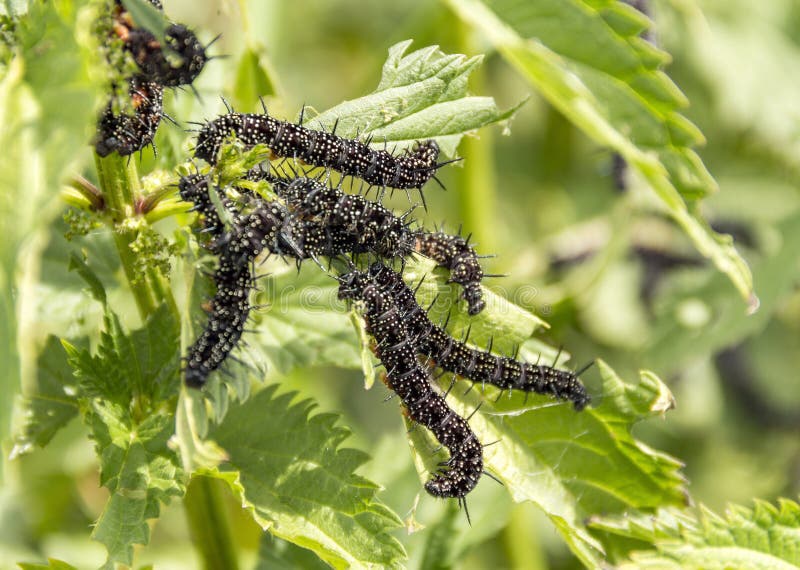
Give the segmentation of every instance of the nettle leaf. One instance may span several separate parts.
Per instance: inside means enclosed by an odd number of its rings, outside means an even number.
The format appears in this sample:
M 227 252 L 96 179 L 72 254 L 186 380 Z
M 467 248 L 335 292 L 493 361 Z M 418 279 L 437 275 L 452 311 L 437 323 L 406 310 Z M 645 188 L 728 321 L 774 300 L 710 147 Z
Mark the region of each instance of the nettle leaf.
M 77 570 L 77 568 L 67 563 L 57 559 L 49 558 L 47 564 L 29 563 L 21 562 L 17 564 L 21 570 Z
M 257 564 L 253 570 L 292 570 L 298 568 L 310 570 L 325 570 L 330 567 L 322 561 L 310 551 L 278 538 L 268 533 L 264 533 L 261 538 Z
M 482 443 L 496 442 L 484 450 L 485 467 L 501 480 L 515 502 L 532 501 L 546 513 L 572 550 L 586 564 L 592 568 L 605 558 L 603 546 L 589 531 L 584 521 L 588 515 L 599 512 L 610 513 L 631 509 L 652 509 L 668 505 L 685 505 L 688 500 L 686 482 L 680 472 L 681 463 L 667 455 L 652 449 L 630 435 L 633 425 L 645 418 L 663 413 L 673 406 L 672 396 L 664 384 L 650 373 L 643 373 L 639 385 L 625 384 L 603 361 L 597 363 L 603 380 L 600 394 L 594 394 L 595 404 L 581 412 L 575 412 L 570 404 L 556 402 L 544 396 L 529 396 L 515 392 L 501 398 L 498 390 L 488 387 L 482 396 L 480 388 L 467 392 L 457 384 L 448 395 L 448 404 L 461 416 L 469 416 L 480 403 L 480 410 L 471 417 L 470 424 Z M 436 446 L 425 430 L 413 430 L 409 436 L 417 454 L 416 461 L 426 479 L 443 456 L 431 456 L 430 450 Z M 441 386 L 446 389 L 450 379 L 446 377 Z
M 106 325 L 96 355 L 65 342 L 70 364 L 79 382 L 78 391 L 83 419 L 90 429 L 101 464 L 101 484 L 109 489 L 111 496 L 93 532 L 93 537 L 108 548 L 108 568 L 117 563 L 132 564 L 133 544 L 146 544 L 149 539 L 148 520 L 159 517 L 160 504 L 184 493 L 183 473 L 177 453 L 167 445 L 175 427 L 173 400 L 178 388 L 178 326 L 167 307 L 161 307 L 146 323 L 144 327 L 129 334 L 124 330 L 115 314 L 107 310 L 105 321 Z
M 345 304 L 337 299 L 338 282 L 312 263 L 304 263 L 300 272 L 277 257 L 259 268 L 259 272 L 268 273 L 270 277 L 261 281 L 263 292 L 256 297 L 255 303 L 267 305 L 262 312 L 254 314 L 254 332 L 246 337 L 253 346 L 252 351 L 260 354 L 268 364 L 285 374 L 298 367 L 331 365 L 346 368 L 359 368 L 361 364 L 358 342 L 347 317 Z
M 459 142 L 464 135 L 481 127 L 510 118 L 516 110 L 500 111 L 491 97 L 468 96 L 467 80 L 482 62 L 482 56 L 469 57 L 459 54 L 443 54 L 436 45 L 405 54 L 413 41 L 407 40 L 391 47 L 383 69 L 383 74 L 377 89 L 371 94 L 339 104 L 309 121 L 310 128 L 331 130 L 337 121 L 336 133 L 344 137 L 371 136 L 377 146 L 387 143 L 396 148 L 405 148 L 422 139 L 436 139 L 445 155 L 454 155 Z
M 444 321 L 449 313 L 448 330 L 453 337 L 461 339 L 469 332 L 470 343 L 482 347 L 488 345 L 491 340 L 496 351 L 510 353 L 523 344 L 537 329 L 550 327 L 546 322 L 529 311 L 496 294 L 486 287 L 482 287 L 483 297 L 487 307 L 475 318 L 467 314 L 465 302 L 459 298 L 462 291 L 459 286 L 449 283 L 449 272 L 445 269 L 437 266 L 434 261 L 420 256 L 407 260 L 403 273 L 404 279 L 409 286 L 417 290 L 416 296 L 421 305 L 428 309 L 432 322 Z
M 176 395 L 179 387 L 178 373 L 180 362 L 178 351 L 178 329 L 173 317 L 165 305 L 149 318 L 145 326 L 128 335 L 122 326 L 117 315 L 108 309 L 104 318 L 105 327 L 96 356 L 91 355 L 88 350 L 79 350 L 64 342 L 70 357 L 70 363 L 80 381 L 80 393 L 82 398 L 98 397 L 118 403 L 122 406 L 137 406 L 142 410 L 152 402 L 160 402 Z
M 93 538 L 103 543 L 108 549 L 108 568 L 114 568 L 113 562 L 132 564 L 133 544 L 147 544 L 149 540 L 148 520 L 159 517 L 161 503 L 167 503 L 172 496 L 182 496 L 185 488 L 178 455 L 168 447 L 167 442 L 174 432 L 174 417 L 168 413 L 154 414 L 138 424 L 118 406 L 98 399 L 87 412 L 87 419 L 101 459 L 101 483 L 111 491 L 111 496 L 92 533 Z
M 509 62 L 555 107 L 594 140 L 615 150 L 646 180 L 665 209 L 693 241 L 698 251 L 713 261 L 720 271 L 726 274 L 754 310 L 759 303 L 753 292 L 752 274 L 728 236 L 715 233 L 697 212 L 697 199 L 715 191 L 718 187 L 692 147 L 703 142 L 703 135 L 679 111 L 688 101 L 660 68 L 670 57 L 638 36 L 651 23 L 636 10 L 615 0 L 548 0 L 533 2 L 525 0 L 446 0 L 452 9 L 464 20 L 482 31 Z
M 368 458 L 361 451 L 339 447 L 350 432 L 336 424 L 338 417 L 332 414 L 310 414 L 314 404 L 307 400 L 293 403 L 294 393 L 276 395 L 276 386 L 268 386 L 245 403 L 232 407 L 221 424 L 210 430 L 209 437 L 225 449 L 228 459 L 209 475 L 224 478 L 252 512 L 257 522 L 275 536 L 311 550 L 335 568 L 360 567 L 396 567 L 406 558 L 401 544 L 390 533 L 402 525 L 394 513 L 376 499 L 377 485 L 354 473 Z
M 661 510 L 656 516 L 632 515 L 624 517 L 600 517 L 592 522 L 593 527 L 618 536 L 653 543 L 656 549 L 648 551 L 642 550 L 631 552 L 629 561 L 621 563 L 618 568 L 702 569 L 706 570 L 740 568 L 772 570 L 800 568 L 800 507 L 796 502 L 783 499 L 776 506 L 763 501 L 755 501 L 753 509 L 735 505 L 728 508 L 724 516 L 720 516 L 703 507 L 692 513 Z
M 11 453 L 12 458 L 32 451 L 34 446 L 43 447 L 47 445 L 56 433 L 78 414 L 77 389 L 76 383 L 64 349 L 56 337 L 50 336 L 37 359 L 37 384 L 34 392 L 23 396 L 21 403 L 22 424 L 14 438 L 14 447 Z

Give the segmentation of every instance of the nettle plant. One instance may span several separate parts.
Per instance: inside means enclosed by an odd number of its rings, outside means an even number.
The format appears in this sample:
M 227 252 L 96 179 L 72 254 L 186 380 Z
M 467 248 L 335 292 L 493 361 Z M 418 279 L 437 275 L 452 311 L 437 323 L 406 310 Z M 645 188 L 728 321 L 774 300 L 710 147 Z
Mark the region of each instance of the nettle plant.
M 657 564 L 692 565 L 717 547 L 737 546 L 743 556 L 783 556 L 763 541 L 772 525 L 798 527 L 797 504 L 741 510 L 727 519 L 686 509 L 689 500 L 680 462 L 643 444 L 631 435 L 633 425 L 674 406 L 669 389 L 652 373 L 642 372 L 639 384 L 628 384 L 600 360 L 586 389 L 564 365 L 568 355 L 531 338 L 546 325 L 538 316 L 482 286 L 478 256 L 465 239 L 413 227 L 413 214 L 381 209 L 379 198 L 393 187 L 418 202 L 440 168 L 454 158 L 464 135 L 510 118 L 516 110 L 500 111 L 491 98 L 468 94 L 467 82 L 483 59 L 402 44 L 391 47 L 376 90 L 312 116 L 305 108 L 296 122 L 230 111 L 190 132 L 158 164 L 172 163 L 140 179 L 136 152 L 151 143 L 161 120 L 161 91 L 192 82 L 210 59 L 192 32 L 163 19 L 158 3 L 130 2 L 35 2 L 8 27 L 20 57 L 31 63 L 25 79 L 45 104 L 54 98 L 42 71 L 66 58 L 62 79 L 84 77 L 83 60 L 98 63 L 92 40 L 113 38 L 104 64 L 120 65 L 111 102 L 103 101 L 94 142 L 96 170 L 64 190 L 72 249 L 61 261 L 82 278 L 102 312 L 101 332 L 48 338 L 40 353 L 36 386 L 25 393 L 14 456 L 44 446 L 76 416 L 90 432 L 109 499 L 91 534 L 108 549 L 107 567 L 134 564 L 135 545 L 146 545 L 163 504 L 183 498 L 200 555 L 209 567 L 237 567 L 235 542 L 220 511 L 219 491 L 226 486 L 265 533 L 260 558 L 311 567 L 321 561 L 335 567 L 405 566 L 408 531 L 417 531 L 414 556 L 425 567 L 444 567 L 509 520 L 511 503 L 533 502 L 546 514 L 574 554 L 589 568 L 631 559 Z M 750 274 L 729 241 L 713 233 L 697 215 L 695 204 L 714 184 L 691 147 L 702 137 L 678 112 L 683 97 L 660 69 L 666 56 L 638 36 L 650 22 L 633 8 L 613 1 L 549 2 L 550 10 L 607 49 L 574 52 L 533 10 L 505 24 L 514 2 L 447 1 L 466 23 L 482 30 L 519 73 L 580 128 L 616 151 L 649 184 L 661 205 L 741 291 L 752 299 Z M 349 429 L 338 415 L 313 411 L 316 404 L 263 379 L 268 368 L 285 374 L 310 365 L 363 369 L 368 389 L 380 378 L 398 393 L 421 491 L 403 516 L 383 502 L 393 492 L 389 465 L 374 482 L 357 473 L 371 462 L 366 452 L 348 446 Z M 46 47 L 34 61 L 34 44 L 44 33 L 60 44 L 58 53 Z M 102 22 L 89 38 L 76 24 L 90 15 Z M 136 303 L 126 305 L 110 267 L 122 268 L 122 287 Z M 108 87 L 86 83 L 85 92 L 108 98 Z M 6 65 L 6 83 L 13 88 L 15 60 Z M 72 159 L 52 157 L 49 168 L 72 165 Z M 725 565 L 726 548 L 710 555 Z M 67 142 L 82 141 L 78 127 Z M 396 448 L 382 459 L 398 460 Z M 381 398 L 374 389 L 363 398 Z

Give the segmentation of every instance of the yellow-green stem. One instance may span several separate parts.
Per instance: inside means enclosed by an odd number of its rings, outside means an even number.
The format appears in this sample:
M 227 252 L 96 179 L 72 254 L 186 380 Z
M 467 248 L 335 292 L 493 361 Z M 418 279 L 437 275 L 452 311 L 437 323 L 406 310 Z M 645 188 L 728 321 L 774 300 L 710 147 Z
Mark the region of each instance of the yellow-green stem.
M 517 504 L 512 508 L 510 519 L 502 537 L 509 563 L 512 568 L 525 568 L 531 570 L 547 570 L 548 564 L 541 543 L 538 538 L 540 531 L 529 506 L 524 504 Z
M 205 476 L 194 476 L 189 484 L 184 502 L 188 522 L 192 538 L 203 559 L 204 569 L 211 570 L 221 568 L 235 570 L 239 567 L 229 518 L 226 512 L 224 489 L 225 483 L 220 480 Z
M 464 159 L 460 168 L 457 193 L 459 200 L 459 218 L 466 234 L 472 234 L 481 253 L 492 253 L 496 246 L 496 238 L 490 228 L 496 227 L 494 223 L 496 219 L 496 201 L 493 146 L 493 134 L 490 129 L 483 129 L 478 136 L 468 136 L 464 138 L 459 148 L 460 153 Z M 468 54 L 475 52 L 474 33 L 468 25 L 459 20 L 459 38 L 462 52 Z M 472 92 L 484 93 L 485 72 L 481 66 L 470 78 Z
M 136 268 L 136 256 L 131 247 L 138 234 L 138 230 L 126 228 L 124 221 L 135 216 L 135 206 L 134 199 L 140 192 L 139 178 L 134 161 L 113 153 L 106 157 L 96 156 L 96 165 L 99 183 L 105 201 L 112 226 L 116 246 L 127 279 L 141 316 L 143 320 L 155 312 L 158 306 L 158 300 L 155 292 L 146 280 L 137 279 Z

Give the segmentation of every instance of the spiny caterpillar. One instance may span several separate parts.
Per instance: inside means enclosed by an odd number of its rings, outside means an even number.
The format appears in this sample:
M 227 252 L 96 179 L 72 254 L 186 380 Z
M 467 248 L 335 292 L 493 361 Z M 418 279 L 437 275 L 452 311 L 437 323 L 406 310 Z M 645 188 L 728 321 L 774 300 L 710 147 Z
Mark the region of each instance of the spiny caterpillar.
M 198 212 L 201 216 L 203 228 L 201 232 L 211 236 L 212 240 L 206 244 L 211 251 L 215 251 L 222 246 L 220 239 L 225 233 L 225 225 L 210 196 L 209 191 L 216 192 L 221 205 L 231 216 L 238 217 L 237 206 L 221 188 L 210 188 L 208 178 L 200 174 L 195 174 L 187 176 L 181 177 L 178 187 L 181 198 L 185 201 L 194 204 L 188 212 Z
M 96 153 L 103 158 L 115 151 L 124 156 L 130 155 L 152 143 L 163 114 L 162 100 L 163 96 L 163 87 L 138 75 L 130 79 L 128 91 L 132 113 L 125 112 L 115 113 L 113 100 L 108 103 L 99 120 L 95 144 Z
M 406 327 L 416 340 L 420 353 L 430 358 L 437 367 L 478 383 L 494 385 L 504 390 L 517 390 L 552 395 L 559 399 L 572 401 L 575 409 L 580 411 L 590 403 L 590 398 L 575 372 L 556 369 L 550 366 L 526 362 L 507 357 L 491 354 L 491 348 L 485 351 L 474 348 L 454 339 L 441 328 L 432 323 L 415 298 L 414 293 L 404 282 L 400 274 L 379 263 L 374 263 L 369 270 L 369 278 L 374 284 L 390 294 L 397 304 Z
M 280 205 L 263 202 L 256 205 L 252 213 L 241 217 L 231 230 L 220 236 L 220 240 L 225 243 L 225 248 L 220 248 L 218 269 L 213 273 L 216 292 L 211 303 L 211 310 L 206 327 L 190 348 L 186 360 L 185 376 L 187 385 L 198 388 L 204 385 L 210 373 L 219 368 L 240 340 L 251 309 L 249 298 L 254 279 L 252 267 L 254 261 L 263 250 L 279 250 L 280 230 L 285 218 L 285 211 Z
M 466 421 L 449 408 L 442 396 L 433 389 L 429 369 L 421 364 L 417 356 L 418 350 L 414 336 L 406 327 L 403 316 L 389 292 L 363 273 L 356 270 L 340 277 L 339 298 L 362 301 L 366 306 L 364 315 L 368 331 L 376 340 L 375 352 L 387 371 L 386 380 L 389 387 L 400 397 L 410 418 L 430 430 L 441 444 L 449 450 L 450 458 L 424 487 L 433 496 L 448 498 L 457 498 L 462 503 L 465 497 L 477 484 L 483 471 L 482 446 Z
M 420 232 L 415 235 L 416 241 L 414 250 L 436 261 L 440 265 L 448 268 L 450 272 L 450 281 L 457 283 L 463 287 L 462 298 L 468 303 L 468 313 L 473 316 L 481 312 L 485 306 L 480 283 L 484 276 L 477 254 L 469 244 L 468 240 L 460 236 L 454 236 L 442 232 L 428 233 Z
M 469 315 L 477 315 L 485 306 L 480 283 L 484 273 L 480 265 L 478 255 L 465 238 L 444 233 L 413 229 L 407 219 L 411 210 L 399 217 L 379 203 L 368 200 L 362 196 L 347 194 L 339 187 L 329 186 L 315 179 L 303 177 L 284 179 L 262 174 L 260 178 L 271 181 L 274 190 L 287 204 L 295 214 L 305 219 L 312 218 L 318 219 L 330 232 L 339 233 L 343 232 L 355 242 L 352 251 L 340 251 L 335 253 L 372 253 L 384 260 L 405 259 L 414 251 L 432 259 L 451 272 L 450 280 L 463 286 L 462 298 L 467 302 Z M 251 173 L 251 178 L 258 176 Z
M 206 46 L 202 45 L 192 31 L 182 24 L 171 24 L 164 32 L 166 46 L 162 46 L 148 30 L 137 28 L 130 32 L 124 46 L 132 55 L 142 74 L 150 80 L 156 82 L 165 87 L 178 87 L 184 85 L 190 85 L 203 69 L 209 58 L 206 54 Z
M 412 253 L 414 244 L 412 232 L 406 219 L 407 215 L 397 216 L 379 203 L 367 200 L 361 196 L 347 194 L 339 187 L 330 186 L 312 178 L 300 177 L 291 179 L 271 178 L 272 189 L 287 205 L 296 217 L 304 220 L 315 221 L 333 233 L 348 237 L 353 246 L 347 251 L 340 251 L 335 253 L 372 253 L 384 259 L 404 258 Z M 324 255 L 336 254 L 332 252 Z
M 165 46 L 161 44 L 151 30 L 136 26 L 130 13 L 126 11 L 121 2 L 116 0 L 113 12 L 113 33 L 122 40 L 124 49 L 130 53 L 139 69 L 139 74 L 149 81 L 157 83 L 163 87 L 178 87 L 184 85 L 190 85 L 203 69 L 209 58 L 206 53 L 207 46 L 203 46 L 194 33 L 182 24 L 171 23 L 164 31 Z M 150 4 L 159 10 L 163 9 L 160 0 L 150 0 Z
M 271 208 L 274 226 L 269 229 L 277 236 L 263 246 L 272 253 L 293 258 L 300 262 L 308 258 L 329 257 L 345 254 L 372 253 L 383 259 L 404 258 L 411 254 L 414 244 L 423 239 L 435 243 L 444 239 L 446 244 L 463 239 L 440 233 L 432 234 L 411 230 L 402 217 L 397 217 L 389 210 L 360 196 L 344 194 L 341 189 L 323 184 L 314 179 L 302 177 L 288 180 L 277 178 L 271 179 L 273 190 L 283 201 L 285 205 L 265 201 L 254 193 L 244 192 L 249 202 L 257 204 L 260 209 Z M 191 210 L 199 212 L 203 221 L 203 232 L 211 236 L 206 245 L 212 252 L 221 253 L 220 270 L 214 277 L 218 286 L 232 283 L 230 264 L 225 257 L 241 230 L 242 218 L 236 205 L 222 189 L 216 189 L 220 204 L 231 216 L 233 229 L 225 233 L 225 225 L 209 195 L 209 180 L 204 176 L 196 174 L 181 178 L 179 185 L 181 198 L 194 204 Z M 470 248 L 456 256 L 439 255 L 439 260 L 447 267 L 457 267 L 472 260 L 477 266 L 477 257 Z M 219 367 L 234 346 L 218 352 L 223 355 L 212 367 L 200 366 L 200 370 L 209 372 Z M 208 325 L 224 332 L 226 324 L 224 320 L 211 318 Z M 239 327 L 246 319 L 238 318 L 247 310 L 227 311 L 238 317 L 233 321 Z M 226 333 L 213 339 L 228 341 L 241 336 Z M 236 286 L 227 289 L 241 290 L 245 278 L 237 274 Z M 199 384 L 206 379 L 195 373 L 194 383 Z M 247 231 L 258 233 L 259 227 L 249 227 Z M 215 299 L 214 307 L 225 303 Z M 259 178 L 251 173 L 250 180 Z M 465 287 L 465 296 L 470 291 Z
M 437 163 L 439 148 L 435 141 L 430 140 L 418 142 L 414 149 L 397 156 L 385 150 L 374 150 L 365 142 L 343 138 L 331 133 L 309 129 L 299 124 L 278 120 L 266 114 L 246 114 L 230 112 L 203 125 L 198 135 L 194 155 L 211 164 L 216 164 L 220 146 L 233 134 L 248 148 L 261 143 L 267 145 L 275 156 L 299 159 L 311 166 L 329 168 L 348 176 L 358 177 L 373 186 L 403 189 L 421 188 L 443 164 Z
M 133 19 L 120 2 L 116 0 L 113 9 L 113 35 L 121 40 L 124 49 L 131 54 L 139 69 L 134 75 L 125 79 L 127 83 L 128 100 L 120 102 L 122 108 L 116 109 L 114 94 L 99 117 L 94 143 L 97 154 L 104 158 L 115 151 L 122 156 L 130 155 L 153 143 L 156 131 L 164 114 L 162 102 L 164 88 L 191 84 L 203 68 L 208 59 L 204 48 L 190 30 L 181 24 L 171 24 L 165 32 L 166 46 L 162 46 L 150 31 L 134 25 Z M 159 0 L 149 0 L 157 10 L 162 8 Z

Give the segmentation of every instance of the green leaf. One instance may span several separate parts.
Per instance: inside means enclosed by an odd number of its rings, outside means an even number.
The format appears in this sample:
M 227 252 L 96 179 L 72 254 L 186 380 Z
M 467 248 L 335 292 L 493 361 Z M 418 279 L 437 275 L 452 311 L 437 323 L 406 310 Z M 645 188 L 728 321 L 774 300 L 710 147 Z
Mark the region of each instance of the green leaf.
M 165 33 L 170 24 L 163 11 L 158 9 L 146 0 L 121 0 L 124 7 L 130 14 L 134 21 L 137 27 L 143 28 L 151 32 L 162 45 L 166 44 L 165 37 Z
M 298 568 L 309 570 L 317 569 L 322 570 L 330 568 L 310 551 L 266 533 L 261 537 L 257 563 L 254 570 L 292 570 Z
M 353 308 L 348 314 L 352 325 L 353 325 L 356 331 L 361 354 L 361 367 L 364 374 L 365 382 L 365 389 L 370 389 L 374 384 L 377 377 L 377 360 L 370 350 L 371 338 L 366 329 L 366 325 L 364 321 Z
M 729 507 L 724 517 L 701 507 L 696 513 L 676 512 L 664 509 L 654 516 L 634 514 L 621 518 L 602 517 L 592 522 L 592 526 L 613 534 L 655 544 L 655 550 L 634 551 L 630 556 L 630 561 L 616 567 L 625 569 L 658 568 L 720 570 L 735 568 L 774 570 L 800 568 L 800 506 L 794 501 L 781 499 L 777 506 L 757 499 L 752 509 L 736 505 Z
M 492 404 L 498 391 L 489 387 L 484 397 L 456 386 L 449 394 L 448 403 L 460 416 L 470 415 L 482 400 L 481 408 L 469 422 L 482 443 L 496 442 L 484 450 L 485 467 L 499 478 L 516 502 L 529 501 L 540 507 L 551 520 L 575 554 L 589 567 L 598 565 L 604 556 L 602 544 L 588 530 L 584 521 L 589 514 L 619 512 L 628 509 L 649 509 L 669 505 L 684 505 L 687 500 L 686 482 L 680 473 L 681 464 L 676 460 L 643 444 L 631 435 L 632 425 L 645 418 L 663 413 L 673 406 L 672 396 L 664 384 L 649 372 L 642 373 L 640 385 L 625 384 L 604 362 L 598 361 L 603 382 L 601 394 L 593 406 L 577 414 L 567 403 L 557 403 L 544 396 L 529 397 L 516 392 Z M 429 450 L 435 446 L 425 430 L 414 430 L 410 436 L 417 452 L 417 460 L 428 473 L 443 456 L 431 458 Z
M 136 424 L 128 411 L 113 403 L 94 399 L 85 413 L 101 462 L 101 484 L 111 490 L 111 495 L 92 533 L 92 537 L 105 545 L 108 550 L 108 567 L 113 568 L 113 562 L 119 562 L 130 565 L 133 560 L 133 544 L 147 544 L 149 540 L 148 520 L 159 517 L 161 503 L 167 503 L 172 496 L 181 496 L 185 490 L 179 458 L 166 444 L 174 431 L 174 418 L 170 413 L 153 414 L 142 422 Z
M 68 267 L 70 271 L 76 271 L 87 284 L 92 295 L 97 301 L 104 305 L 106 304 L 107 300 L 105 288 L 96 274 L 89 266 L 87 262 L 83 259 L 79 258 L 75 252 L 71 252 Z
M 125 408 L 130 406 L 142 415 L 150 404 L 157 404 L 177 395 L 179 379 L 178 329 L 173 317 L 166 306 L 161 306 L 142 328 L 129 335 L 125 332 L 116 314 L 108 310 L 105 319 L 105 330 L 102 334 L 97 356 L 93 356 L 86 350 L 79 350 L 67 345 L 71 363 L 80 382 L 80 398 L 100 398 L 116 403 Z
M 259 98 L 276 95 L 276 89 L 265 53 L 264 47 L 247 46 L 242 54 L 237 67 L 233 91 L 235 107 L 243 111 L 254 110 L 260 105 Z
M 507 60 L 554 106 L 579 128 L 598 142 L 615 150 L 647 181 L 665 209 L 693 241 L 697 249 L 727 275 L 754 311 L 759 303 L 753 292 L 751 271 L 734 247 L 730 237 L 715 233 L 698 214 L 696 199 L 716 190 L 716 184 L 691 146 L 704 141 L 701 132 L 678 112 L 686 103 L 685 97 L 660 69 L 669 56 L 636 36 L 646 23 L 638 12 L 611 0 L 548 0 L 533 2 L 522 0 L 494 0 L 484 3 L 477 0 L 445 0 L 459 17 L 483 32 Z
M 470 343 L 476 346 L 485 347 L 491 342 L 498 353 L 510 353 L 527 341 L 538 328 L 548 328 L 547 323 L 527 310 L 509 301 L 486 288 L 482 287 L 486 307 L 476 318 L 467 314 L 464 302 L 460 299 L 461 291 L 459 286 L 448 282 L 450 273 L 429 259 L 418 256 L 407 261 L 403 273 L 404 280 L 410 287 L 417 288 L 417 298 L 421 305 L 430 308 L 430 317 L 433 322 L 443 321 L 449 312 L 448 332 L 456 338 L 463 338 L 468 330 Z
M 374 138 L 375 144 L 391 143 L 398 148 L 405 148 L 422 139 L 436 139 L 445 155 L 454 155 L 462 136 L 480 127 L 509 119 L 517 108 L 502 112 L 497 108 L 492 98 L 469 96 L 467 90 L 468 78 L 482 62 L 482 56 L 468 58 L 460 54 L 449 55 L 442 53 L 435 45 L 405 54 L 412 42 L 408 40 L 391 46 L 381 80 L 374 93 L 335 106 L 309 121 L 311 128 L 331 130 L 337 121 L 336 132 L 343 137 L 369 136 Z
M 14 439 L 14 447 L 11 453 L 12 458 L 32 451 L 34 446 L 45 447 L 56 433 L 78 414 L 78 406 L 76 398 L 77 392 L 72 371 L 68 363 L 64 349 L 56 337 L 50 336 L 38 358 L 37 365 L 37 387 L 32 393 L 24 395 L 21 403 L 23 422 Z
M 116 315 L 108 310 L 105 319 L 106 327 L 95 355 L 64 342 L 70 363 L 79 382 L 79 400 L 84 421 L 90 429 L 101 464 L 101 484 L 111 490 L 111 496 L 91 536 L 108 548 L 108 568 L 116 562 L 131 565 L 133 555 L 133 543 L 146 544 L 149 539 L 148 520 L 159 517 L 160 503 L 184 492 L 183 475 L 177 453 L 167 445 L 175 429 L 174 411 L 170 401 L 178 391 L 178 327 L 171 313 L 163 306 L 146 322 L 144 327 L 129 334 L 124 331 Z
M 339 447 L 350 432 L 336 425 L 337 417 L 331 414 L 309 415 L 313 406 L 309 400 L 292 403 L 293 394 L 276 395 L 276 386 L 268 386 L 245 403 L 231 408 L 222 424 L 212 429 L 208 435 L 226 450 L 228 459 L 213 475 L 224 478 L 252 511 L 258 523 L 273 535 L 313 551 L 321 558 L 336 568 L 357 567 L 396 567 L 406 557 L 402 547 L 389 533 L 401 525 L 397 516 L 375 498 L 378 486 L 353 473 L 368 459 L 361 451 Z
M 254 332 L 245 337 L 254 347 L 251 351 L 261 356 L 268 365 L 284 374 L 298 367 L 331 365 L 346 368 L 359 369 L 362 364 L 357 341 L 345 311 L 345 304 L 337 299 L 338 282 L 311 263 L 304 263 L 299 273 L 280 259 L 263 265 L 260 272 L 271 274 L 269 278 L 261 281 L 265 291 L 256 297 L 256 304 L 266 304 L 267 308 L 254 314 Z
M 27 563 L 23 562 L 17 564 L 21 570 L 78 570 L 77 568 L 65 562 L 52 558 L 48 558 L 48 564 Z

